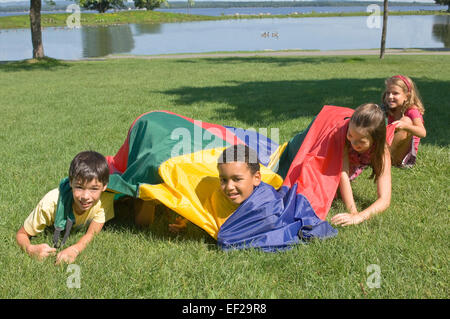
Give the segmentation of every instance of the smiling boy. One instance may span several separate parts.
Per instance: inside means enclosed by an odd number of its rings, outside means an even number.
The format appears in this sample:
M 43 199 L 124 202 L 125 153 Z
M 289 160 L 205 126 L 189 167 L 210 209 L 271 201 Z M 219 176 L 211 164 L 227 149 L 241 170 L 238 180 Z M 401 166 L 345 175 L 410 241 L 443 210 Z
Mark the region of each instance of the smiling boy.
M 70 189 L 73 200 L 72 209 L 74 217 L 74 226 L 78 226 L 89 225 L 85 235 L 83 235 L 77 243 L 64 249 L 57 254 L 56 259 L 56 264 L 63 262 L 72 263 L 76 258 L 85 248 L 95 235 L 100 232 L 105 222 L 114 217 L 114 194 L 106 193 L 105 192 L 109 179 L 109 169 L 105 157 L 97 152 L 89 151 L 78 153 L 71 163 L 69 171 L 69 177 Z M 54 225 L 60 194 L 60 190 L 56 188 L 47 193 L 41 200 L 25 221 L 23 226 L 19 230 L 16 235 L 16 239 L 19 246 L 29 255 L 37 258 L 41 260 L 56 254 L 56 248 L 52 248 L 47 244 L 41 244 L 35 245 L 31 244 L 30 238 L 43 232 L 45 228 Z
M 255 187 L 260 185 L 261 181 L 260 165 L 255 152 L 247 146 L 243 145 L 235 145 L 226 149 L 219 158 L 218 163 L 219 176 L 221 189 L 226 197 L 234 204 L 237 206 L 241 205 L 253 192 Z

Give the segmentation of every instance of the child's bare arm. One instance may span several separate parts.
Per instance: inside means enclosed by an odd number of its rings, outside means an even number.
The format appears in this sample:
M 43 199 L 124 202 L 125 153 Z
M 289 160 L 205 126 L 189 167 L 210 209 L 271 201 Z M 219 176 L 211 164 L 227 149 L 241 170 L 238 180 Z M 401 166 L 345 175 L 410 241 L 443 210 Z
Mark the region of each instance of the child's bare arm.
M 341 196 L 346 208 L 349 213 L 358 213 L 354 199 L 349 176 L 349 165 L 348 154 L 345 149 L 343 157 L 343 168 L 341 173 L 340 178 L 339 188 Z
M 26 232 L 24 227 L 22 226 L 18 231 L 16 235 L 16 240 L 18 244 L 28 255 L 32 257 L 37 257 L 40 261 L 50 256 L 55 255 L 56 249 L 51 247 L 47 244 L 32 245 L 30 241 L 30 235 Z
M 360 215 L 363 216 L 363 220 L 367 220 L 375 215 L 384 211 L 390 206 L 391 196 L 391 161 L 389 153 L 386 149 L 384 159 L 384 168 L 383 172 L 377 181 L 377 186 L 378 198 L 374 203 L 364 210 L 360 212 Z
M 359 213 L 363 215 L 365 220 L 370 218 L 375 215 L 384 211 L 390 206 L 391 202 L 391 194 L 392 190 L 391 181 L 391 158 L 388 151 L 386 150 L 384 160 L 384 168 L 383 172 L 377 181 L 378 199 L 371 205 L 364 210 Z
M 393 122 L 393 124 L 396 124 L 396 130 L 404 130 L 411 134 L 411 135 L 416 136 L 420 138 L 425 138 L 426 136 L 426 130 L 421 119 L 419 118 L 414 118 L 412 121 L 409 117 L 405 116 L 403 118 L 397 121 Z
M 87 231 L 85 235 L 83 235 L 77 243 L 73 245 L 68 247 L 60 252 L 58 254 L 56 258 L 56 265 L 60 264 L 61 262 L 72 263 L 77 257 L 86 247 L 94 237 L 96 234 L 100 232 L 104 224 L 105 223 L 100 223 L 92 221 L 89 226 Z
M 426 130 L 421 119 L 417 118 L 416 118 L 412 120 L 413 123 L 409 130 L 410 130 L 411 134 L 420 138 L 425 138 L 426 136 Z
M 391 195 L 391 166 L 390 153 L 386 148 L 384 158 L 384 168 L 383 172 L 377 181 L 377 185 L 378 197 L 376 201 L 368 207 L 362 211 L 358 213 L 349 214 L 343 213 L 335 215 L 331 220 L 333 224 L 344 226 L 355 225 L 360 223 L 387 209 L 390 205 Z
M 341 173 L 340 178 L 339 188 L 342 199 L 347 209 L 348 213 L 341 213 L 336 215 L 332 217 L 331 222 L 336 225 L 345 225 L 355 218 L 355 216 L 358 216 L 358 213 L 354 199 L 349 177 L 349 165 L 348 152 L 346 147 L 343 154 L 343 165 Z

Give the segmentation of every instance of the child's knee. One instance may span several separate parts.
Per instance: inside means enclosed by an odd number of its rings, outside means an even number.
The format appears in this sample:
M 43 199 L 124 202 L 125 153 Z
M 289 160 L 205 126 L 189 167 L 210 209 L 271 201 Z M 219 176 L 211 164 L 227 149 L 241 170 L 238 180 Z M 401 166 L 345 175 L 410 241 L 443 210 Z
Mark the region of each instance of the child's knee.
M 410 134 L 404 130 L 400 130 L 395 133 L 395 138 L 397 141 L 401 141 L 408 140 L 410 136 Z
M 409 140 L 413 137 L 412 136 L 408 131 L 401 129 L 403 130 L 400 130 L 396 131 L 395 135 L 395 139 L 396 139 L 399 141 Z M 410 125 L 412 124 L 412 120 L 408 117 L 407 116 L 403 116 L 399 121 L 404 122 L 402 123 Z
M 413 123 L 410 117 L 406 116 L 404 116 L 399 120 L 405 123 L 406 124 L 412 125 Z

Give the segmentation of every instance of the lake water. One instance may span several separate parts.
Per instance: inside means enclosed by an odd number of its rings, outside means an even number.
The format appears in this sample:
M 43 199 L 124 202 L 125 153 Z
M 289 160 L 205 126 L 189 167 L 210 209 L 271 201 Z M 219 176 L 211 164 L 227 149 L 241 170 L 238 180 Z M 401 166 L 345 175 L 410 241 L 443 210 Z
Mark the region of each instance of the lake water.
M 78 29 L 61 28 L 45 28 L 43 32 L 44 54 L 59 59 L 78 59 L 104 56 L 110 54 L 124 54 L 147 55 L 220 51 L 282 50 L 289 49 L 320 50 L 361 49 L 380 48 L 381 28 L 368 27 L 368 17 L 332 17 L 326 18 L 249 19 L 155 24 L 135 24 L 101 27 L 82 27 Z M 387 48 L 450 48 L 450 16 L 390 16 L 388 22 Z M 0 30 L 0 61 L 26 59 L 32 57 L 31 35 L 29 29 Z

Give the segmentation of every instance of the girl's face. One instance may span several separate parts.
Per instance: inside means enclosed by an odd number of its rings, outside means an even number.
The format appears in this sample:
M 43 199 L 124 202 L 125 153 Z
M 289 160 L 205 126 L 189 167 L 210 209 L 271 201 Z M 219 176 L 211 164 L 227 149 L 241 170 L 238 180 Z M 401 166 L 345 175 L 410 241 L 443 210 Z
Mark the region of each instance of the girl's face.
M 357 127 L 354 124 L 350 122 L 348 129 L 346 138 L 350 142 L 353 149 L 359 153 L 363 153 L 369 149 L 372 145 L 373 141 L 372 137 L 368 134 L 367 130 L 363 128 Z
M 259 171 L 254 174 L 251 172 L 247 164 L 243 162 L 232 162 L 228 163 L 223 163 L 218 165 L 221 189 L 227 198 L 233 203 L 239 205 L 244 201 L 252 194 L 254 187 L 259 185 L 261 181 L 261 175 Z
M 394 109 L 403 107 L 404 104 L 408 97 L 408 93 L 404 93 L 403 89 L 399 86 L 395 85 L 389 85 L 386 89 L 385 97 L 385 101 L 391 110 Z

